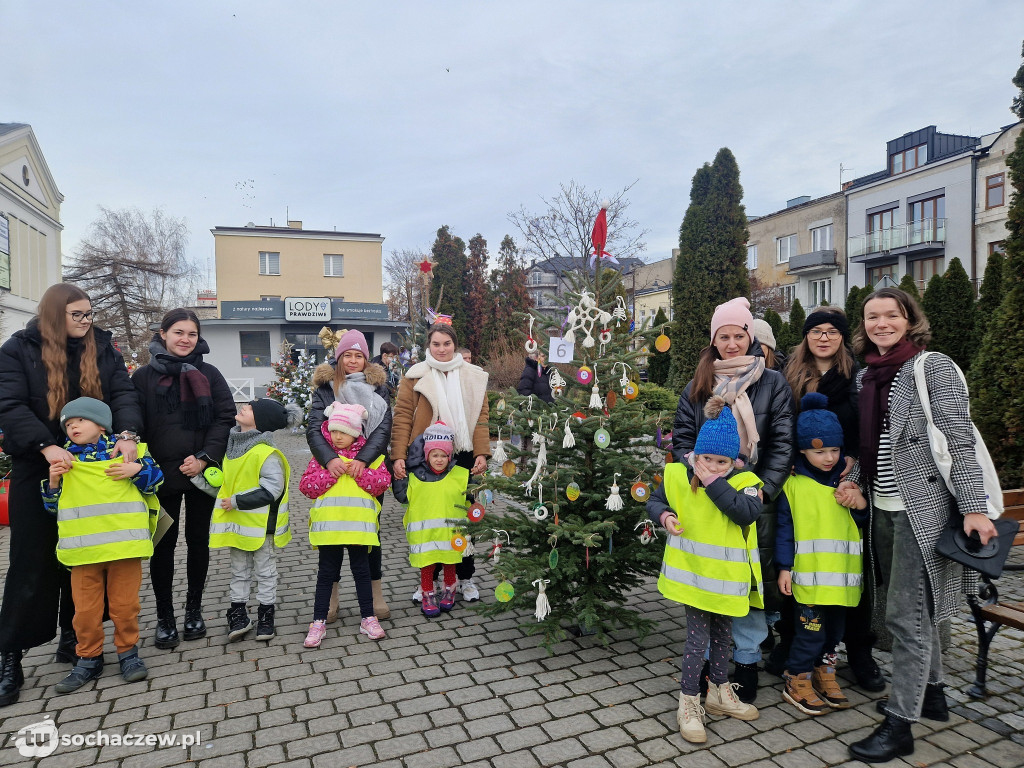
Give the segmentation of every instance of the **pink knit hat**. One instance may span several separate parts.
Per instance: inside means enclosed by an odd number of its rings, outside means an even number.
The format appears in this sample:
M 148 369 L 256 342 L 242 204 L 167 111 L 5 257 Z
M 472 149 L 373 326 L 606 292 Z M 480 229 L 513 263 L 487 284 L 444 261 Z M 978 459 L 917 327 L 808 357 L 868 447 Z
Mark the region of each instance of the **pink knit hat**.
M 423 434 L 424 438 L 424 454 L 429 455 L 430 451 L 437 449 L 444 451 L 450 458 L 454 451 L 454 432 L 443 422 L 437 421 L 425 430 Z
M 726 325 L 735 325 L 752 334 L 753 317 L 750 311 L 750 302 L 744 297 L 738 297 L 717 306 L 713 315 L 711 325 L 711 339 L 713 343 L 718 330 Z
M 358 438 L 362 433 L 362 427 L 368 415 L 366 410 L 363 406 L 356 404 L 345 404 L 335 401 L 323 411 L 328 418 L 327 425 L 330 432 L 338 431 Z
M 335 356 L 338 360 L 344 352 L 350 350 L 357 350 L 361 352 L 368 362 L 371 358 L 369 352 L 369 348 L 365 337 L 362 333 L 356 330 L 348 330 L 342 336 L 335 350 Z

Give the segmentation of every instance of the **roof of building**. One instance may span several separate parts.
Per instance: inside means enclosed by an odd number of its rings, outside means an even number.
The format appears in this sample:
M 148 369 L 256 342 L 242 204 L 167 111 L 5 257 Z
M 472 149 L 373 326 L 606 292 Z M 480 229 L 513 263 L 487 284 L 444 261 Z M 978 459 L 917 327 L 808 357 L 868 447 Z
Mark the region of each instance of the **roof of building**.
M 382 238 L 381 233 L 370 233 L 350 232 L 331 230 L 316 230 L 296 228 L 287 226 L 216 226 L 210 230 L 215 236 L 221 234 L 270 235 L 285 236 L 289 235 L 296 236 L 305 236 L 339 238 L 353 237 L 358 238 Z
M 30 126 L 28 124 L 20 123 L 0 123 L 0 135 L 2 135 L 16 131 Z
M 936 126 L 932 125 L 905 134 L 886 143 L 887 165 L 885 169 L 854 179 L 846 185 L 844 191 L 861 187 L 891 177 L 901 176 L 945 159 L 972 152 L 980 146 L 982 139 L 972 136 L 938 132 Z M 929 156 L 923 165 L 905 172 L 894 174 L 890 173 L 888 157 L 926 142 L 929 146 Z
M 766 214 L 748 217 L 748 223 L 759 221 L 782 214 L 800 210 L 804 208 L 810 207 L 833 198 L 843 197 L 843 191 L 832 193 L 772 212 Z

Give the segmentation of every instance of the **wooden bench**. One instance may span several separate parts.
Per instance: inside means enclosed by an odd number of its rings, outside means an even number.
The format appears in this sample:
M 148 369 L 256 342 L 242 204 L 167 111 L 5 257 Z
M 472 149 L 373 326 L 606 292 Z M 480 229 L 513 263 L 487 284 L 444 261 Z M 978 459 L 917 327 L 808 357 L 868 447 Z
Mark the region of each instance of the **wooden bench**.
M 975 683 L 967 690 L 970 697 L 979 698 L 986 696 L 986 679 L 989 647 L 998 630 L 1003 626 L 1024 630 L 1024 602 L 1000 602 L 997 586 L 986 576 L 982 576 L 982 584 L 977 595 L 967 596 L 978 635 L 978 650 Z M 1018 520 L 1018 530 L 1013 543 L 1014 547 L 1024 545 L 1024 488 L 1003 492 L 1004 517 Z M 1008 563 L 1004 566 L 1004 571 L 1024 571 L 1024 565 Z

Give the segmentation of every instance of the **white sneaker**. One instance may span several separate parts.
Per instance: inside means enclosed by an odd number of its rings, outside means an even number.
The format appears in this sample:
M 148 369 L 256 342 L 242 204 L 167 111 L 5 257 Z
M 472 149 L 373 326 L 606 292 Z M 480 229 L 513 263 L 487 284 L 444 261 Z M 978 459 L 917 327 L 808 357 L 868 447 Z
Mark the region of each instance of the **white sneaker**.
M 707 739 L 706 732 L 703 723 L 705 712 L 704 708 L 700 706 L 700 695 L 690 696 L 681 694 L 677 714 L 677 722 L 682 738 L 691 743 L 705 743 Z
M 460 581 L 460 588 L 464 600 L 470 602 L 476 601 L 480 599 L 480 592 L 472 577 L 468 579 Z

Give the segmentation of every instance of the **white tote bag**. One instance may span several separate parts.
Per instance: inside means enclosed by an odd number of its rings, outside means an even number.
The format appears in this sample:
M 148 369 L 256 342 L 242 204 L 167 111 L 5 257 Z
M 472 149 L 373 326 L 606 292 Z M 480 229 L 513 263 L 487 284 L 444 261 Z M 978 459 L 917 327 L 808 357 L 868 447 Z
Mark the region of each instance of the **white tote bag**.
M 933 420 L 924 367 L 926 358 L 932 353 L 926 352 L 918 356 L 914 366 L 914 376 L 920 400 L 928 423 L 927 428 L 930 446 L 935 463 L 951 494 L 956 498 L 956 490 L 950 478 L 952 460 L 945 435 L 935 425 Z M 977 428 L 972 421 L 972 427 L 974 432 L 976 460 L 981 470 L 983 483 L 986 495 L 987 515 L 990 519 L 998 519 L 1003 513 L 1002 493 L 997 473 L 985 444 Z M 963 373 L 955 363 L 951 361 L 966 390 L 967 386 Z

